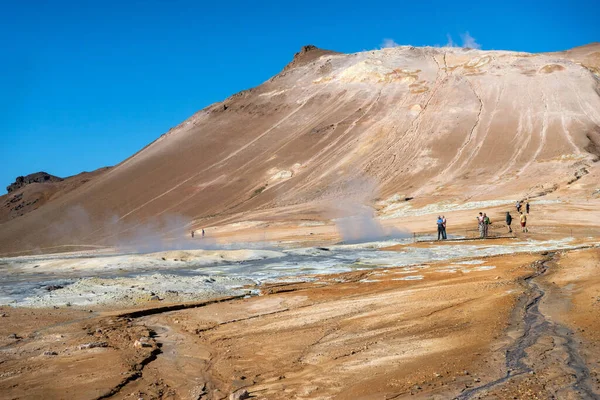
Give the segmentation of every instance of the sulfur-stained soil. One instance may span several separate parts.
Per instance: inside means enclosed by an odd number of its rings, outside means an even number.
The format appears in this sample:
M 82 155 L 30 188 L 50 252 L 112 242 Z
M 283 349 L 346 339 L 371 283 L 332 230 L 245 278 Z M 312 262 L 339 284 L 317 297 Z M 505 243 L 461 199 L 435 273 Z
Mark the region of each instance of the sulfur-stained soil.
M 83 310 L 1 309 L 0 386 L 3 398 L 86 399 L 113 398 L 174 399 L 222 399 L 246 389 L 253 398 L 278 399 L 509 398 L 591 398 L 598 395 L 598 340 L 599 252 L 597 248 L 550 254 L 519 254 L 485 258 L 480 264 L 465 264 L 459 269 L 449 269 L 449 262 L 430 264 L 425 280 L 401 267 L 322 276 L 316 281 L 266 285 L 261 296 L 185 305 L 186 309 L 162 308 L 96 314 Z M 533 300 L 540 313 L 544 321 L 530 319 Z

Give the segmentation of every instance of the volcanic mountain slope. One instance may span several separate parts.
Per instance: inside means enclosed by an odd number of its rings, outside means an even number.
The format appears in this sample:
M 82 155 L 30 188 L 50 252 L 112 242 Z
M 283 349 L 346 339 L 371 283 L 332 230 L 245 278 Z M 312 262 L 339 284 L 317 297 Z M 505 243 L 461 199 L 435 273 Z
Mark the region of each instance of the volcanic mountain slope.
M 83 186 L 26 215 L 0 225 L 0 252 L 23 250 L 37 246 L 73 243 L 110 243 L 108 238 L 147 219 L 173 214 L 186 216 L 197 227 L 248 219 L 257 211 L 283 219 L 300 212 L 317 215 L 355 189 L 349 182 L 357 177 L 372 181 L 381 200 L 407 195 L 424 201 L 507 198 L 542 194 L 552 190 L 571 192 L 591 190 L 597 182 L 600 153 L 600 44 L 593 44 L 561 53 L 538 54 L 447 48 L 400 47 L 343 55 L 306 46 L 282 72 L 255 89 L 244 91 L 200 111 L 127 160 Z M 84 223 L 74 220 L 77 230 L 52 228 L 75 214 L 85 213 Z
M 8 194 L 0 196 L 0 224 L 6 221 L 22 216 L 27 213 L 33 211 L 88 182 L 95 177 L 109 169 L 109 167 L 105 167 L 91 172 L 83 172 L 77 175 L 65 178 L 61 178 L 42 172 L 35 173 L 25 176 L 18 177 L 14 183 L 7 187 Z

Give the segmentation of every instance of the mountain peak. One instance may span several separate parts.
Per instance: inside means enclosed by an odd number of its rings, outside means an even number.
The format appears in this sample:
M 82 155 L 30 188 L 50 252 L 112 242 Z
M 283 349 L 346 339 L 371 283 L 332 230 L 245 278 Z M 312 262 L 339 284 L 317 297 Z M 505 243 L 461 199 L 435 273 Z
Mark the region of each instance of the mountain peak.
M 314 45 L 309 44 L 301 47 L 300 51 L 295 54 L 292 61 L 284 67 L 284 71 L 304 65 L 305 65 L 319 58 L 324 55 L 340 54 L 341 53 L 329 50 L 321 49 Z

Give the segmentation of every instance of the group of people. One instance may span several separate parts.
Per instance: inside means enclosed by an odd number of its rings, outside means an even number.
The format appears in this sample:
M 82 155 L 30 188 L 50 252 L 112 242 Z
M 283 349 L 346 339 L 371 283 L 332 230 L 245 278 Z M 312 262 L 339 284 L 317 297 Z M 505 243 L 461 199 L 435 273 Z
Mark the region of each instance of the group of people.
M 527 200 L 525 203 L 525 212 L 522 211 L 523 205 L 521 201 L 516 201 L 516 212 L 520 214 L 519 218 L 522 230 L 522 232 L 528 232 L 527 223 L 527 216 L 530 211 L 530 204 Z M 506 223 L 509 229 L 509 233 L 512 232 L 511 224 L 512 222 L 512 217 L 508 211 L 506 214 Z
M 523 205 L 522 201 L 517 201 L 516 206 L 517 211 L 519 214 L 519 219 L 522 230 L 522 232 L 528 232 L 527 223 L 527 216 L 530 211 L 530 205 L 527 200 Z M 477 217 L 478 223 L 478 227 L 480 238 L 484 238 L 488 237 L 489 226 L 491 225 L 491 220 L 486 214 L 481 211 Z M 445 216 L 438 216 L 437 221 L 437 228 L 438 236 L 437 240 L 447 240 L 447 235 L 446 231 L 447 221 Z M 508 232 L 512 233 L 513 231 L 511 226 L 513 218 L 511 214 L 507 210 L 505 221 L 508 228 Z
M 489 217 L 484 213 L 480 212 L 478 217 L 477 218 L 478 222 L 478 226 L 480 237 L 481 238 L 485 238 L 489 235 L 488 234 L 489 225 L 491 225 L 491 221 Z
M 519 219 L 522 230 L 522 232 L 528 232 L 527 223 L 527 216 L 530 211 L 530 205 L 528 201 L 526 201 L 524 207 L 522 201 L 516 201 L 516 208 L 519 215 Z M 479 220 L 479 230 L 481 238 L 487 237 L 488 227 L 490 223 L 485 213 L 479 213 L 478 222 Z M 505 221 L 508 228 L 508 232 L 512 233 L 513 231 L 511 226 L 513 218 L 508 210 L 506 213 Z M 524 213 L 523 211 L 523 207 L 525 208 Z
M 201 235 L 203 239 L 205 235 L 205 230 L 203 229 L 201 229 Z M 191 237 L 194 238 L 195 236 L 195 232 L 193 229 L 191 232 Z
M 517 213 L 522 214 L 522 210 L 521 212 L 523 206 L 521 200 L 516 201 L 516 205 Z M 529 214 L 530 209 L 530 205 L 528 201 L 526 201 L 525 204 L 525 208 L 526 214 Z

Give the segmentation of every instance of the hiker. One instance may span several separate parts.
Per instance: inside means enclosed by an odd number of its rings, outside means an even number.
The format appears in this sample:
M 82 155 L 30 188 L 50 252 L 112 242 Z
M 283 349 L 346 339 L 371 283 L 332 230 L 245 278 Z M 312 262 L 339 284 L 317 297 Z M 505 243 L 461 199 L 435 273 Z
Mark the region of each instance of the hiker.
M 485 212 L 483 215 L 484 219 L 484 237 L 488 238 L 488 229 L 491 222 L 488 216 L 487 216 Z
M 192 229 L 191 233 L 191 237 L 194 238 L 194 232 Z
M 522 229 L 522 232 L 528 232 L 528 230 L 526 226 L 527 220 L 527 216 L 523 213 L 521 213 L 520 217 L 520 221 Z
M 530 205 L 528 201 L 526 203 L 526 214 L 529 214 L 530 210 Z
M 511 222 L 512 224 L 512 215 L 511 217 L 510 212 L 507 211 L 506 214 L 506 225 L 508 226 L 509 232 L 510 233 L 512 233 Z
M 439 216 L 438 215 L 437 224 L 437 229 L 438 235 L 437 240 L 443 239 L 444 234 L 443 233 L 443 219 Z
M 480 212 L 478 217 L 477 218 L 478 222 L 478 226 L 480 237 L 480 238 L 484 238 L 484 217 L 482 212 Z
M 443 230 L 442 235 L 443 233 L 443 239 L 445 240 L 447 239 L 446 228 L 447 221 L 445 217 L 446 216 L 442 216 L 443 226 Z
M 202 230 L 202 237 L 203 239 L 205 235 L 205 231 L 203 228 Z
M 520 213 L 521 211 L 521 201 L 517 201 L 516 206 L 517 213 Z

